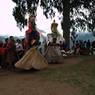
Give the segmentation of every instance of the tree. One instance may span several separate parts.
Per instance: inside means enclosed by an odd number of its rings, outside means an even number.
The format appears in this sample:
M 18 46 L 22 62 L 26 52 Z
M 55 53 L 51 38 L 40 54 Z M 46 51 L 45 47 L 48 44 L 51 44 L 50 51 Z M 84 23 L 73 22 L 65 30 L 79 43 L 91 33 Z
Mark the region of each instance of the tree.
M 59 12 L 63 15 L 62 23 L 61 23 L 63 31 L 63 35 L 68 45 L 69 45 L 70 37 L 70 32 L 77 31 L 78 27 L 79 28 L 84 31 L 86 28 L 89 31 L 95 32 L 95 17 L 94 19 L 95 13 L 95 0 L 11 0 L 16 3 L 16 7 L 13 10 L 13 17 L 14 15 L 16 22 L 17 20 L 17 24 L 21 29 L 26 24 L 25 15 L 28 13 L 35 13 L 37 9 L 37 7 L 40 1 L 40 5 L 43 9 L 43 12 L 48 19 L 49 15 L 51 17 L 55 15 L 54 9 L 55 7 L 58 11 Z

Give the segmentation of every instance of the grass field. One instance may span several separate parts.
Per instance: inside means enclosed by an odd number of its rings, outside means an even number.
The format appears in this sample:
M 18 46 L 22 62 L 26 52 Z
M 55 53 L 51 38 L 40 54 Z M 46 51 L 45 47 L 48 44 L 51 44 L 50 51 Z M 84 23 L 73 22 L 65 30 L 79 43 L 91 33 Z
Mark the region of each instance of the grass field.
M 69 59 L 65 59 L 64 64 L 63 66 L 59 66 L 58 69 L 56 65 L 56 68 L 49 69 L 45 71 L 41 72 L 38 73 L 43 80 L 60 82 L 62 85 L 62 83 L 66 83 L 74 87 L 77 87 L 81 89 L 82 95 L 95 95 L 95 56 L 91 57 L 92 56 L 82 56 L 79 58 L 72 58 L 72 61 L 71 58 L 69 62 Z
M 80 56 L 76 57 L 73 57 L 64 59 L 64 63 L 62 64 L 49 64 L 48 68 L 44 70 L 38 71 L 32 72 L 34 71 L 14 71 L 16 72 L 6 71 L 0 70 L 0 95 L 95 95 L 95 56 Z

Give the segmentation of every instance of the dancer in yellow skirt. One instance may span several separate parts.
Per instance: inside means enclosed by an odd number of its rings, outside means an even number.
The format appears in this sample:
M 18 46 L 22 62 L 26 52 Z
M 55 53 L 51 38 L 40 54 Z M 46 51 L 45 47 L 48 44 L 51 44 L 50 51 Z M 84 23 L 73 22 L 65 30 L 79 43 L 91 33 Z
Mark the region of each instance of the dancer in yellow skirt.
M 39 51 L 38 51 L 36 46 L 34 46 L 34 47 L 29 49 L 26 53 L 15 65 L 15 67 L 21 69 L 30 70 L 32 68 L 39 70 L 41 69 L 45 69 L 46 68 L 48 64 L 45 58 L 41 55 Z
M 15 65 L 15 67 L 20 69 L 29 70 L 32 68 L 37 69 L 38 70 L 47 68 L 48 64 L 46 59 L 45 59 L 43 55 L 41 55 L 41 54 L 37 48 L 37 47 L 39 43 L 39 36 L 40 38 L 38 31 L 37 33 L 36 28 L 34 28 L 34 26 L 30 28 L 33 28 L 29 30 L 33 30 L 29 33 L 29 37 L 31 38 L 28 38 L 29 42 L 31 42 L 31 45 L 28 46 L 30 46 L 26 53 L 25 54 Z

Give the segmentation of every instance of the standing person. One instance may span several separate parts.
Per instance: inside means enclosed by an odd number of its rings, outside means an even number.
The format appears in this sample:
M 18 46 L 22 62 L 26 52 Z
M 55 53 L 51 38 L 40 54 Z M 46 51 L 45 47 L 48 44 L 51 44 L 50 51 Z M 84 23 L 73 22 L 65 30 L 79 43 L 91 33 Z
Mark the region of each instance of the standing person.
M 75 44 L 75 49 L 74 54 L 79 55 L 80 55 L 80 44 L 77 40 Z
M 6 47 L 8 42 L 8 38 L 5 38 L 5 41 L 3 45 L 4 49 Z
M 7 56 L 7 49 L 6 49 L 8 42 L 8 38 L 5 38 L 5 41 L 3 45 L 3 50 L 4 48 L 5 52 L 3 56 L 3 60 L 4 58 L 3 62 L 3 66 L 1 66 L 5 69 L 6 68 L 8 64 L 6 64 L 6 60 L 5 60 Z
M 95 55 L 95 40 L 94 40 L 91 45 L 92 49 L 91 47 L 91 54 L 94 55 Z
M 23 38 L 21 41 L 21 42 L 23 49 L 24 54 L 27 50 L 27 45 L 28 47 L 27 43 L 28 45 L 26 38 Z
M 89 39 L 86 43 L 87 53 L 88 54 L 90 54 L 91 50 L 91 43 Z
M 6 54 L 6 62 L 4 62 L 10 66 L 10 67 L 14 67 L 14 63 L 17 61 L 17 57 L 16 48 L 15 41 L 13 36 L 10 36 L 8 42 L 6 46 L 6 51 L 7 49 Z
M 18 57 L 19 60 L 23 55 L 24 53 L 24 50 L 20 39 L 17 39 L 16 42 L 16 49 Z
M 25 54 L 15 65 L 15 67 L 20 69 L 29 70 L 33 68 L 38 70 L 43 69 L 47 67 L 47 62 L 45 58 L 44 59 L 44 55 L 43 57 L 37 48 L 39 43 L 39 39 L 40 37 L 38 31 L 36 30 L 36 26 L 34 27 L 33 25 L 32 30 L 32 31 L 29 36 L 31 38 L 28 39 L 29 43 L 30 46 L 28 50 Z
M 4 66 L 5 60 L 5 56 L 6 50 L 7 49 L 3 48 L 3 43 L 4 42 L 0 41 L 0 68 L 3 68 Z

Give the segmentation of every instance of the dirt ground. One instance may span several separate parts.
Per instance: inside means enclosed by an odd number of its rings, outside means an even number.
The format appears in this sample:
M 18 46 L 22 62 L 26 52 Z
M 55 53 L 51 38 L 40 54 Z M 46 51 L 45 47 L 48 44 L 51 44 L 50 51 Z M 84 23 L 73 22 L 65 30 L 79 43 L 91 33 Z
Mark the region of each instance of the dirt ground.
M 4 70 L 0 69 L 0 95 L 82 95 L 81 90 L 80 92 L 80 88 L 72 87 L 71 85 L 64 83 L 62 83 L 54 81 L 55 82 L 47 80 L 46 81 L 42 81 L 40 77 L 38 76 L 38 72 L 43 72 L 41 71 L 16 71 Z M 49 68 L 49 69 L 61 67 L 63 66 L 64 67 L 67 65 L 72 65 L 77 63 L 80 59 L 79 57 L 76 58 L 72 57 L 71 58 L 65 59 L 64 60 L 64 64 L 55 64 L 49 65 L 47 69 Z

